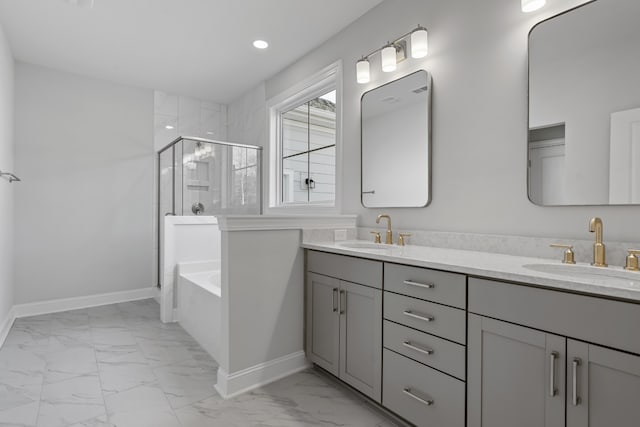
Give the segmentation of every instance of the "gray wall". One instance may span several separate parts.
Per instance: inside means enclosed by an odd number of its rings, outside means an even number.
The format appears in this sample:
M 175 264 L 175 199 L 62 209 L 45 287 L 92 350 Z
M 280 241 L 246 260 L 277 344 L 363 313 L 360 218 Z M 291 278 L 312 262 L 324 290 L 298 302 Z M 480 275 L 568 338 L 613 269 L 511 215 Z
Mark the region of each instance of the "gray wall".
M 0 26 L 0 170 L 14 172 L 14 165 L 14 62 L 10 48 L 3 31 Z M 14 189 L 22 183 L 9 184 L 3 177 L 0 181 L 0 330 L 13 304 L 13 213 Z M 17 175 L 19 171 L 15 171 Z
M 222 233 L 222 264 L 228 268 L 223 269 L 222 290 L 222 319 L 227 319 L 227 323 L 222 325 L 220 365 L 227 373 L 232 373 L 303 350 L 304 271 L 304 258 L 300 243 L 300 230 L 226 231 Z
M 640 229 L 637 225 L 640 207 L 536 207 L 527 198 L 526 174 L 527 142 L 527 37 L 529 31 L 537 22 L 582 2 L 577 0 L 556 0 L 541 11 L 531 14 L 523 14 L 517 0 L 387 0 L 299 61 L 265 82 L 265 99 L 271 98 L 338 59 L 343 59 L 343 150 L 344 168 L 342 209 L 344 213 L 360 214 L 360 226 L 375 226 L 374 218 L 381 210 L 363 208 L 360 204 L 360 129 L 359 100 L 363 92 L 421 68 L 431 71 L 433 78 L 433 201 L 427 208 L 385 209 L 392 217 L 396 228 L 559 237 L 564 239 L 589 238 L 587 224 L 589 217 L 599 215 L 605 220 L 605 239 L 640 241 Z M 383 75 L 379 68 L 379 56 L 372 59 L 372 83 L 359 86 L 355 81 L 355 60 L 415 27 L 419 23 L 429 28 L 430 54 L 422 60 L 410 59 L 399 64 L 397 72 Z
M 16 167 L 24 181 L 15 196 L 16 303 L 22 303 L 145 288 L 153 285 L 152 278 L 153 158 L 153 92 L 30 65 L 19 63 L 16 68 Z

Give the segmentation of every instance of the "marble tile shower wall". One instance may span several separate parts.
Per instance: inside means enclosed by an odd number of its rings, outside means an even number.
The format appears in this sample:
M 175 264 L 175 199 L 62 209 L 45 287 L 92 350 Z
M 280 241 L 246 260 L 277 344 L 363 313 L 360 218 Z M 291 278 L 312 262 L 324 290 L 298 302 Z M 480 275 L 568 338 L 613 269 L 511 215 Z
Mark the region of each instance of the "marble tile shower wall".
M 265 88 L 264 84 L 261 84 L 249 91 L 228 106 L 228 137 L 229 141 L 265 147 L 267 141 L 266 126 Z
M 548 247 L 553 243 L 573 244 L 577 262 L 591 262 L 593 254 L 592 249 L 594 239 L 588 239 L 581 240 L 571 239 L 539 238 L 522 236 L 464 233 L 417 230 L 397 229 L 394 232 L 394 240 L 397 232 L 407 232 L 412 234 L 408 240 L 409 244 L 464 250 L 478 251 L 510 255 L 544 258 L 558 260 L 562 260 L 562 249 Z M 607 241 L 605 236 L 605 241 L 607 257 L 607 261 L 610 265 L 623 266 L 625 261 L 628 249 L 640 247 L 640 242 L 623 242 Z M 382 229 L 365 228 L 359 227 L 357 231 L 357 239 L 371 240 L 370 231 L 381 231 Z
M 227 141 L 227 106 L 209 101 L 188 97 L 168 94 L 160 91 L 154 91 L 154 145 L 156 150 L 168 144 L 179 136 L 193 136 L 216 140 Z M 166 129 L 169 125 L 173 129 Z

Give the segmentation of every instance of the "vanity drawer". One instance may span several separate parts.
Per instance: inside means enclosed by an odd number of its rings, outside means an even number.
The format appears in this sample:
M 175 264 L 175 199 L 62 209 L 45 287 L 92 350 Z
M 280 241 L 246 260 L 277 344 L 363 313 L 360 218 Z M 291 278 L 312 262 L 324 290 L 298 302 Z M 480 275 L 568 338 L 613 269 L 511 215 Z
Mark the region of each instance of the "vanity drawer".
M 384 274 L 384 289 L 398 293 L 465 309 L 466 307 L 466 276 L 461 274 L 451 273 L 416 267 L 405 266 L 396 264 L 385 263 Z
M 384 347 L 406 356 L 463 380 L 465 379 L 466 364 L 465 355 L 465 347 L 461 345 L 385 320 L 383 325 L 384 343 Z
M 465 311 L 434 303 L 400 295 L 388 292 L 384 292 L 384 318 L 425 332 L 463 344 L 466 344 L 466 316 Z
M 384 348 L 383 355 L 383 406 L 394 412 L 417 426 L 458 427 L 464 427 L 465 419 L 465 383 Z M 427 403 L 432 400 L 432 404 Z
M 589 342 L 597 343 L 605 346 L 630 352 L 640 355 L 640 329 L 636 326 L 640 324 L 640 304 L 613 300 L 505 282 L 476 278 L 469 278 L 469 312 L 510 322 Z
M 316 251 L 307 250 L 307 270 L 316 273 L 355 283 L 361 284 L 377 288 L 382 290 L 382 262 Z

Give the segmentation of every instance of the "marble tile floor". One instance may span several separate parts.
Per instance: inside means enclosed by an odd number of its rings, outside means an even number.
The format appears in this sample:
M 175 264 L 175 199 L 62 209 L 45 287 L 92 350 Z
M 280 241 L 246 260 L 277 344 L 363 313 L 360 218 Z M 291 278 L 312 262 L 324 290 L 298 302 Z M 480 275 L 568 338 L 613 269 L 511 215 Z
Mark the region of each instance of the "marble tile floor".
M 399 425 L 359 395 L 326 375 L 312 369 L 299 373 L 232 399 L 222 400 L 213 387 L 216 381 L 216 362 L 177 324 L 162 324 L 159 319 L 159 305 L 152 299 L 18 319 L 14 324 L 5 343 L 0 350 L 0 427 L 34 426 L 43 427 L 232 427 L 268 426 L 279 427 L 316 426 L 390 427 Z

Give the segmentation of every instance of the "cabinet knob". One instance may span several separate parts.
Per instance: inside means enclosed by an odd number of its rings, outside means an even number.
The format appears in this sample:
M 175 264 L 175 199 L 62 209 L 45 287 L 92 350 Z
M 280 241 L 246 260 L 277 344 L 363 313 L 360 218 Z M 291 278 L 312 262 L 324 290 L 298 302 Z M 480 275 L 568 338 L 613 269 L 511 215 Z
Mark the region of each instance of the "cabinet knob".
M 562 262 L 566 264 L 575 264 L 575 259 L 573 249 L 573 245 L 561 244 L 550 244 L 550 247 L 559 248 L 564 248 L 565 250 L 563 253 L 563 260 Z

